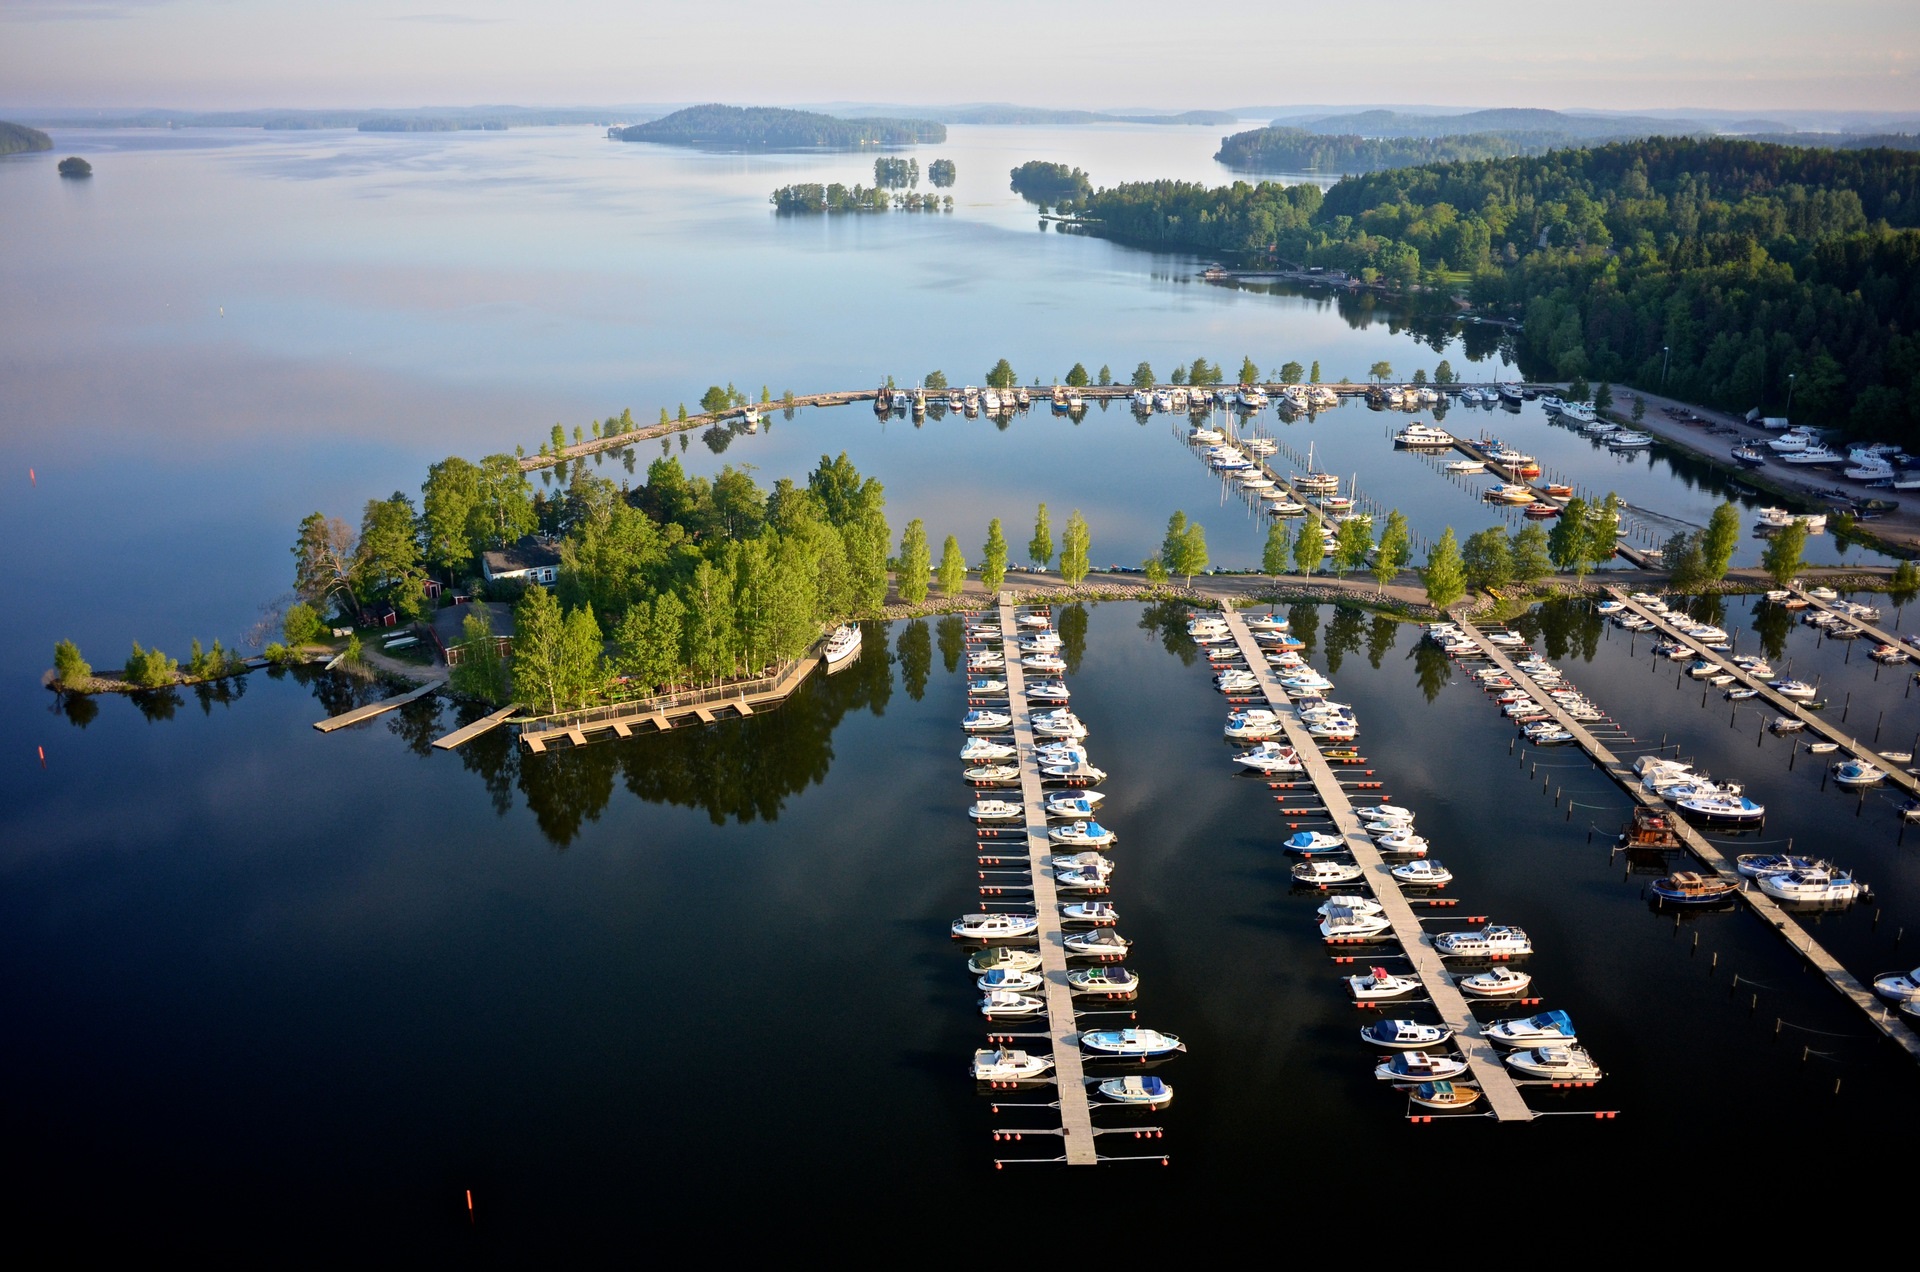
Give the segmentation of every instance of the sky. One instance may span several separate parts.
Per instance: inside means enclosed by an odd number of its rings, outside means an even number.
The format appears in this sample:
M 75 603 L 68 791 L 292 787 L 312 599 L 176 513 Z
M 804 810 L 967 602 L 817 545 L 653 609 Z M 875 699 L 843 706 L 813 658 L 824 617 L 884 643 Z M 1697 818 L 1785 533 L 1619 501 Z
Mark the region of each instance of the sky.
M 1148 0 L 971 0 L 963 5 L 895 0 L 705 0 L 671 5 L 595 0 L 0 0 L 0 105 L 211 108 L 493 105 L 601 105 L 719 100 L 742 105 L 869 101 L 938 104 L 999 101 L 1054 107 L 1220 109 L 1246 105 L 1400 103 L 1569 109 L 1920 110 L 1920 0 L 1612 0 L 1604 5 L 1520 4 L 1505 0 L 1393 0 L 1306 4 L 1291 0 L 1220 0 L 1197 11 Z

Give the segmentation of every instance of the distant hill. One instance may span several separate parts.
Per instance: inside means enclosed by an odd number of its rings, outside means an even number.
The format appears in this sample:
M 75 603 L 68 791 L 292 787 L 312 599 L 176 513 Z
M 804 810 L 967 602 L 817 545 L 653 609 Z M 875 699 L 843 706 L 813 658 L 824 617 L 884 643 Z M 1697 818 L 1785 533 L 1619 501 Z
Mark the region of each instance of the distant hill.
M 610 135 L 622 141 L 733 148 L 770 149 L 850 148 L 862 146 L 945 142 L 946 125 L 928 120 L 879 118 L 845 119 L 809 112 L 760 107 L 744 108 L 712 104 L 684 109 L 648 123 L 610 130 Z
M 472 130 L 506 130 L 509 126 L 500 120 L 466 121 L 443 118 L 409 117 L 383 117 L 364 121 L 358 124 L 358 132 L 430 132 Z
M 1117 122 L 1162 125 L 1188 125 L 1219 126 L 1235 124 L 1241 117 L 1229 112 L 1198 110 L 1169 114 L 1129 114 L 1002 105 L 988 106 L 930 112 L 945 123 L 985 125 L 1075 125 Z
M 1584 141 L 1634 138 L 1657 135 L 1685 136 L 1712 131 L 1690 121 L 1642 116 L 1585 116 L 1543 109 L 1506 108 L 1475 111 L 1457 115 L 1415 115 L 1383 110 L 1279 121 L 1275 124 L 1303 128 L 1316 133 L 1370 137 L 1442 137 L 1489 133 L 1524 133 L 1553 134 Z
M 51 150 L 52 146 L 51 138 L 45 133 L 33 128 L 7 122 L 0 121 L 0 155 L 24 152 Z
M 1920 136 L 1911 133 L 1875 134 L 1843 134 L 1791 132 L 1746 136 L 1742 140 L 1797 146 L 1847 150 L 1880 148 L 1910 151 L 1920 149 Z

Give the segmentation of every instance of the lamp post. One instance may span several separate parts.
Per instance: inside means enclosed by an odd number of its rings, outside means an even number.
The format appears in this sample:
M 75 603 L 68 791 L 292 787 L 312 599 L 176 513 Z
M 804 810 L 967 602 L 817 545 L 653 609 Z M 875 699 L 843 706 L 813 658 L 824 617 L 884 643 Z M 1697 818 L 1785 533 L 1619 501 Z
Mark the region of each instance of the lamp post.
M 1795 373 L 1788 373 L 1789 385 L 1789 392 L 1787 400 L 1787 414 L 1790 421 L 1791 416 L 1791 405 L 1793 393 L 1795 377 Z
M 1670 346 L 1663 345 L 1663 353 L 1662 386 L 1664 387 L 1668 369 L 1670 350 Z

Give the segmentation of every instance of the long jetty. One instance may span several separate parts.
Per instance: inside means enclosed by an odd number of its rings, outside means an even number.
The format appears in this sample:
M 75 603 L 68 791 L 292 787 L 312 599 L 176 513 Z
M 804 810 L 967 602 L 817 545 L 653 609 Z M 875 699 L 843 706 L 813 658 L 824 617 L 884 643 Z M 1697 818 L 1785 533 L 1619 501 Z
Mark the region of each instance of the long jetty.
M 1700 833 L 1678 817 L 1669 818 L 1681 842 L 1691 854 L 1725 880 L 1741 885 L 1738 895 L 1842 996 L 1859 1008 L 1875 1028 L 1903 1048 L 1910 1057 L 1920 1062 L 1920 1036 L 1907 1026 L 1894 1011 L 1817 942 L 1792 914 L 1758 888 L 1748 887 L 1734 865 Z M 1639 805 L 1665 810 L 1664 802 L 1642 788 L 1632 769 L 1567 712 L 1466 619 L 1456 616 L 1453 620 L 1518 687 L 1525 690 Z
M 1011 598 L 1003 594 L 998 612 L 1006 665 L 1004 674 L 1019 764 L 1033 902 L 1039 922 L 1038 935 L 1049 1035 L 1052 1045 L 1066 1163 L 1071 1166 L 1094 1165 L 1099 1162 L 1071 989 L 1067 979 L 1067 962 L 1057 884 L 1046 859 L 1054 852 L 1049 838 L 1036 739 L 1017 650 L 1018 618 Z
M 314 728 L 323 732 L 330 732 L 356 724 L 406 705 L 438 690 L 446 682 L 436 679 L 403 694 L 351 710 L 336 716 L 315 722 Z
M 1364 830 L 1345 790 L 1315 740 L 1293 711 L 1290 696 L 1279 686 L 1265 657 L 1240 614 L 1228 609 L 1224 617 L 1241 653 L 1256 676 L 1268 704 L 1276 710 L 1288 738 L 1326 810 L 1392 925 L 1392 930 L 1439 1015 L 1450 1029 L 1495 1117 L 1501 1121 L 1529 1121 L 1534 1117 L 1510 1071 L 1482 1030 L 1416 914 L 1402 894 L 1387 862 Z

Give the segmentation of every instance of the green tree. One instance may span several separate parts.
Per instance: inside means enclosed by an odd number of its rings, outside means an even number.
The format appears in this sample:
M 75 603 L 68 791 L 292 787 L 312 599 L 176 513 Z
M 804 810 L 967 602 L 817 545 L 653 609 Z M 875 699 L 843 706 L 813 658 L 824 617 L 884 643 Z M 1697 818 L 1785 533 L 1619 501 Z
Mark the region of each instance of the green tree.
M 658 423 L 659 427 L 665 428 L 670 426 L 671 420 L 667 408 L 663 407 L 660 410 L 660 414 Z
M 1239 375 L 1239 383 L 1246 384 L 1258 383 L 1260 379 L 1259 369 L 1249 356 L 1243 356 L 1243 362 Z
M 1512 550 L 1505 527 L 1495 526 L 1476 532 L 1467 539 L 1462 552 L 1464 584 L 1467 588 L 1494 591 L 1506 586 L 1513 576 Z
M 917 517 L 908 523 L 900 545 L 897 589 L 903 601 L 914 606 L 922 603 L 928 594 L 931 563 L 931 552 L 923 521 Z
M 1916 594 L 1920 594 L 1920 568 L 1911 560 L 1902 559 L 1895 567 L 1889 579 L 1889 597 L 1896 606 L 1902 607 L 1913 600 Z
M 1193 576 L 1206 570 L 1210 561 L 1205 538 L 1204 527 L 1196 522 L 1188 524 L 1181 538 L 1177 560 L 1169 562 L 1170 567 L 1184 576 L 1190 588 Z
M 1457 377 L 1449 360 L 1442 359 L 1435 368 L 1433 379 L 1435 384 L 1443 386 L 1448 386 L 1457 382 Z
M 1576 375 L 1571 380 L 1568 390 L 1568 399 L 1573 401 L 1582 402 L 1587 401 L 1590 396 L 1590 389 L 1587 380 L 1582 376 Z
M 1398 509 L 1390 512 L 1375 553 L 1373 573 L 1381 594 L 1411 559 L 1412 544 L 1408 521 Z
M 483 457 L 476 475 L 477 493 L 468 528 L 472 555 L 490 548 L 502 548 L 517 542 L 537 528 L 538 520 L 533 504 L 531 484 L 515 457 L 501 454 Z
M 1291 360 L 1283 364 L 1280 373 L 1280 381 L 1284 384 L 1297 384 L 1301 382 L 1305 372 L 1303 366 L 1299 362 Z
M 68 640 L 60 640 L 55 646 L 55 682 L 62 690 L 83 691 L 91 684 L 92 670 L 75 643 Z
M 1739 541 L 1741 522 L 1738 509 L 1729 501 L 1718 505 L 1711 516 L 1702 538 L 1701 548 L 1705 577 L 1714 580 L 1725 579 Z
M 1156 552 L 1143 561 L 1142 570 L 1149 584 L 1156 587 L 1164 585 L 1169 580 L 1169 570 L 1160 553 Z
M 871 614 L 884 606 L 888 589 L 887 556 L 892 533 L 878 505 L 868 504 L 840 531 L 844 543 L 853 603 L 858 612 Z
M 990 598 L 997 594 L 1005 576 L 1008 557 L 1008 546 L 1003 534 L 1000 520 L 996 517 L 990 521 L 987 541 L 984 546 L 980 575 L 983 586 Z
M 1465 595 L 1464 569 L 1453 528 L 1448 526 L 1441 539 L 1431 551 L 1422 574 L 1429 603 L 1438 610 L 1445 611 Z
M 294 589 L 301 598 L 317 608 L 324 608 L 334 592 L 344 592 L 352 596 L 351 571 L 357 547 L 357 536 L 345 521 L 314 512 L 301 521 L 297 539 L 292 551 L 296 558 Z
M 1548 538 L 1548 554 L 1553 566 L 1562 571 L 1570 571 L 1582 579 L 1590 568 L 1594 524 L 1587 501 L 1575 495 L 1565 505 Z
M 615 632 L 614 670 L 641 693 L 653 693 L 672 683 L 681 670 L 684 608 L 677 596 L 670 592 L 661 592 L 648 603 L 635 604 L 626 614 Z
M 732 396 L 727 389 L 717 385 L 710 385 L 700 399 L 699 403 L 704 413 L 711 415 L 716 415 L 724 412 L 731 406 Z
M 1613 406 L 1614 398 L 1611 384 L 1602 381 L 1593 392 L 1592 404 L 1597 412 L 1603 415 Z
M 319 615 L 313 607 L 303 602 L 297 602 L 290 606 L 283 617 L 283 634 L 287 645 L 295 650 L 318 639 L 322 631 L 322 623 Z
M 1171 375 L 1171 383 L 1176 386 L 1183 386 L 1188 383 L 1186 365 L 1176 365 Z
M 1286 572 L 1290 559 L 1290 535 L 1285 519 L 1272 518 L 1264 544 L 1262 558 L 1262 572 L 1274 579 Z
M 132 645 L 122 676 L 130 683 L 138 687 L 153 688 L 171 683 L 175 679 L 178 663 L 158 649 L 144 650 L 136 641 Z
M 1369 372 L 1371 378 L 1378 382 L 1384 382 L 1392 378 L 1393 373 L 1391 363 L 1385 359 L 1373 363 Z
M 387 500 L 369 500 L 364 511 L 352 573 L 357 593 L 364 598 L 389 602 L 405 617 L 416 618 L 425 612 L 424 571 L 421 562 L 413 508 L 404 494 L 397 492 Z
M 735 614 L 733 581 L 723 566 L 703 559 L 696 566 L 686 590 L 686 617 L 684 629 L 684 653 L 687 664 L 701 679 L 712 680 L 723 678 L 732 672 L 737 662 L 738 637 Z
M 1359 568 L 1365 561 L 1366 556 L 1372 547 L 1371 528 L 1369 524 L 1356 518 L 1338 523 L 1335 532 L 1335 550 L 1333 560 L 1337 576 L 1343 576 L 1345 571 Z
M 560 651 L 560 671 L 565 703 L 574 706 L 582 705 L 599 694 L 606 682 L 602 635 L 589 605 L 569 611 L 564 621 Z
M 500 654 L 493 627 L 491 611 L 486 605 L 474 605 L 463 618 L 461 639 L 457 646 L 460 658 L 449 670 L 449 680 L 456 693 L 498 704 L 506 700 L 510 690 L 505 663 Z
M 1609 492 L 1602 503 L 1589 509 L 1590 525 L 1587 542 L 1587 563 L 1590 568 L 1599 568 L 1610 562 L 1615 556 L 1625 503 L 1616 492 Z
M 515 610 L 515 630 L 512 675 L 514 693 L 517 700 L 544 714 L 561 711 L 566 688 L 561 662 L 565 631 L 565 621 L 558 601 L 546 587 L 532 586 L 524 593 Z
M 1102 387 L 1106 387 L 1110 386 L 1114 383 L 1113 376 L 1110 366 L 1103 364 L 1099 371 L 1097 383 Z
M 1176 511 L 1170 518 L 1158 556 L 1171 575 L 1182 574 L 1181 564 L 1188 521 L 1183 511 Z
M 1427 381 L 1427 376 L 1426 371 L 1422 368 L 1416 368 L 1412 376 L 1412 383 L 1416 386 L 1424 386 Z
M 923 383 L 925 388 L 932 391 L 944 391 L 949 387 L 947 379 L 943 371 L 934 370 L 925 377 Z
M 1779 587 L 1786 588 L 1804 569 L 1803 551 L 1807 535 L 1806 525 L 1796 520 L 1772 536 L 1762 556 L 1762 567 L 1776 582 Z
M 1511 560 L 1511 576 L 1514 584 L 1530 589 L 1551 572 L 1552 567 L 1547 531 L 1537 523 L 1526 524 L 1512 537 Z
M 1077 361 L 1067 374 L 1066 380 L 1067 385 L 1075 387 L 1086 387 L 1090 381 L 1088 373 L 1083 363 Z
M 1662 562 L 1669 575 L 1668 584 L 1674 591 L 1690 591 L 1708 578 L 1703 547 L 1703 535 L 1698 531 L 1678 531 L 1669 537 L 1662 551 Z
M 1017 382 L 1017 377 L 1008 360 L 1003 357 L 997 361 L 987 374 L 987 384 L 996 389 L 1012 388 Z
M 471 529 L 481 497 L 480 470 L 467 460 L 454 456 L 432 465 L 423 487 L 420 533 L 426 562 L 452 575 L 473 560 L 474 550 Z
M 1321 370 L 1319 360 L 1315 360 L 1312 364 L 1309 376 L 1309 383 L 1318 385 L 1317 384 L 1321 383 Z
M 1217 385 L 1224 382 L 1224 371 L 1218 366 L 1210 363 L 1203 357 L 1197 357 L 1188 369 L 1188 380 L 1191 385 Z
M 1325 543 L 1324 529 L 1317 518 L 1309 516 L 1303 523 L 1293 547 L 1293 556 L 1297 571 L 1306 576 L 1310 576 L 1323 559 Z
M 1070 515 L 1064 532 L 1060 555 L 1060 574 L 1069 585 L 1076 585 L 1087 576 L 1090 566 L 1090 528 L 1079 510 L 1075 509 Z
M 564 428 L 560 423 L 556 423 L 552 429 L 550 440 L 550 448 L 552 453 L 558 455 L 563 451 L 566 445 L 566 436 Z
M 1633 397 L 1631 412 L 1632 421 L 1637 425 L 1643 422 L 1646 411 L 1646 406 L 1644 398 L 1636 393 Z
M 966 581 L 967 567 L 956 536 L 950 535 L 945 539 L 939 570 L 939 579 L 942 595 L 948 598 L 955 598 L 961 595 Z
M 1054 553 L 1054 548 L 1047 505 L 1043 501 L 1038 507 L 1033 537 L 1029 542 L 1028 551 L 1030 563 L 1045 568 L 1050 564 Z
M 1151 365 L 1147 361 L 1143 361 L 1137 365 L 1130 381 L 1134 387 L 1150 389 L 1154 387 L 1156 383 Z

